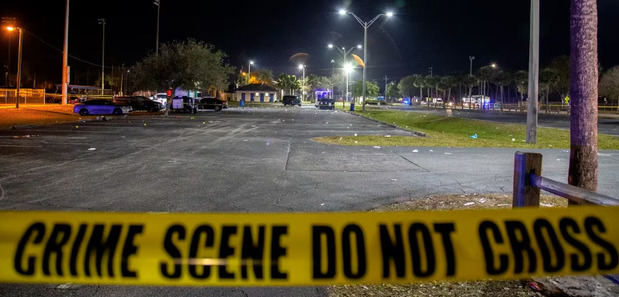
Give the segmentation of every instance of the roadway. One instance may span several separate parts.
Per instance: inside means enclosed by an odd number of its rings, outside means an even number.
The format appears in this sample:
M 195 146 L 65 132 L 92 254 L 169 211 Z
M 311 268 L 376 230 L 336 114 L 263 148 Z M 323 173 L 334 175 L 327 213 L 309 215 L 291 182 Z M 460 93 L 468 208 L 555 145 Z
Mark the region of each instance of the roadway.
M 522 112 L 510 112 L 488 111 L 452 109 L 452 116 L 456 117 L 506 123 L 526 124 L 526 113 Z M 542 127 L 548 127 L 569 130 L 570 126 L 569 115 L 552 113 L 548 114 L 544 113 L 539 113 L 538 118 L 538 125 Z M 601 114 L 598 119 L 598 125 L 599 133 L 617 136 L 619 136 L 619 115 L 615 114 Z M 418 112 L 431 113 L 446 115 L 446 110 L 442 109 L 433 109 L 417 106 L 412 106 L 402 105 L 398 106 L 382 107 L 384 108 Z

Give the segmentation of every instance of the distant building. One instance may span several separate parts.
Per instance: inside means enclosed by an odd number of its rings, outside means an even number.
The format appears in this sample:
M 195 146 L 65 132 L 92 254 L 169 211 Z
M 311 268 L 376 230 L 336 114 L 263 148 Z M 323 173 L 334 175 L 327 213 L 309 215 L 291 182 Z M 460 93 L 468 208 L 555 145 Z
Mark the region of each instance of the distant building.
M 234 100 L 239 101 L 243 100 L 246 102 L 276 102 L 279 100 L 277 96 L 278 91 L 276 88 L 263 84 L 251 84 L 237 88 L 235 93 Z

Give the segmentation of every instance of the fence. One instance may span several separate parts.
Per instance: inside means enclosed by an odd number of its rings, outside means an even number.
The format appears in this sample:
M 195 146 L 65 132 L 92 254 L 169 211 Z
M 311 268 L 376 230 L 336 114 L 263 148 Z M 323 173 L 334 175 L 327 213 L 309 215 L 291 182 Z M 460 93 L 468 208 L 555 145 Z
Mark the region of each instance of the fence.
M 538 153 L 530 153 L 516 152 L 514 166 L 513 207 L 539 206 L 540 189 L 568 199 L 569 204 L 576 205 L 586 204 L 608 206 L 619 206 L 619 199 L 603 195 L 570 185 L 555 181 L 551 179 L 541 176 L 542 164 L 542 155 Z
M 619 199 L 603 195 L 570 185 L 555 181 L 551 179 L 541 176 L 542 164 L 542 155 L 538 153 L 531 153 L 515 152 L 514 173 L 513 198 L 512 207 L 539 207 L 540 189 L 564 198 L 568 199 L 568 205 L 588 205 L 615 206 L 619 206 Z M 619 285 L 619 275 L 606 275 L 604 276 Z
M 19 94 L 19 104 L 45 104 L 45 89 L 41 89 L 21 88 Z M 17 93 L 16 89 L 0 88 L 0 104 L 15 104 L 17 97 Z

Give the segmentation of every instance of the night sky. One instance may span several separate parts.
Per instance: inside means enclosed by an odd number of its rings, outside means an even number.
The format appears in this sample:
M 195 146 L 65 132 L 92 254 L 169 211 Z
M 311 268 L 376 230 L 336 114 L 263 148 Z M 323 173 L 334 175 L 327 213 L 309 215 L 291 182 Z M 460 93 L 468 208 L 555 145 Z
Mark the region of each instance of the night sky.
M 339 16 L 336 9 L 344 7 L 367 20 L 386 10 L 394 10 L 394 18 L 378 20 L 368 31 L 369 79 L 382 81 L 385 75 L 395 80 L 412 73 L 427 74 L 431 65 L 435 74 L 467 73 L 469 64 L 468 55 L 476 55 L 475 68 L 495 62 L 502 68 L 511 71 L 528 68 L 529 1 L 465 0 L 366 1 L 207 1 L 161 0 L 160 42 L 195 38 L 212 44 L 229 55 L 228 64 L 246 68 L 249 58 L 257 63 L 251 69 L 270 68 L 276 75 L 282 72 L 297 73 L 296 64 L 288 60 L 290 56 L 300 52 L 309 54 L 307 72 L 324 75 L 332 73 L 330 60 L 338 55 L 334 50 L 329 51 L 326 46 L 330 42 L 340 46 L 353 46 L 363 41 L 363 28 L 350 16 Z M 150 0 L 100 1 L 73 0 L 71 4 L 70 21 L 69 54 L 84 60 L 69 59 L 73 82 L 94 82 L 100 69 L 85 62 L 101 64 L 101 26 L 96 23 L 98 18 L 106 18 L 106 66 L 131 65 L 155 48 L 156 7 Z M 2 4 L 1 17 L 15 17 L 28 32 L 24 39 L 24 66 L 25 84 L 36 71 L 38 81 L 45 80 L 60 81 L 62 55 L 61 54 L 64 20 L 64 0 L 45 1 L 11 0 Z M 542 67 L 556 56 L 569 54 L 569 0 L 543 0 L 541 10 L 541 61 Z M 606 68 L 619 64 L 619 39 L 616 32 L 619 27 L 619 0 L 599 0 L 599 55 L 602 66 Z M 0 37 L 0 60 L 6 65 L 8 61 L 8 31 L 2 30 Z M 12 69 L 16 65 L 17 34 L 12 34 Z

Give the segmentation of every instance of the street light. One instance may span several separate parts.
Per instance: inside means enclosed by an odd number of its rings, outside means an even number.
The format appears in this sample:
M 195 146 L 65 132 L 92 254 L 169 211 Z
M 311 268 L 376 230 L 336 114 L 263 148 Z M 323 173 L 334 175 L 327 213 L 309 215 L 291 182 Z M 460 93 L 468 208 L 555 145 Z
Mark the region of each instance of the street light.
M 473 61 L 475 58 L 475 56 L 469 56 L 470 66 L 470 71 L 469 76 L 470 76 L 474 75 L 472 73 L 472 67 Z
M 353 68 L 351 64 L 349 63 L 345 63 L 344 66 L 344 71 L 346 74 L 346 96 L 345 101 L 348 101 L 349 93 L 349 75 Z M 351 103 L 351 111 L 354 107 L 354 103 Z
M 369 21 L 364 21 L 355 14 L 344 9 L 341 9 L 337 12 L 341 15 L 349 14 L 353 16 L 364 29 L 364 42 L 363 46 L 364 52 L 363 60 L 364 64 L 363 68 L 362 85 L 362 110 L 365 111 L 366 87 L 366 69 L 368 64 L 367 59 L 367 31 L 373 23 L 377 20 L 382 16 L 385 16 L 389 18 L 395 14 L 391 11 L 387 11 L 389 12 L 379 14 Z
M 156 7 L 157 5 L 157 14 L 156 33 L 156 56 L 158 56 L 159 39 L 159 35 L 160 11 L 160 0 L 154 0 L 153 3 Z
M 105 43 L 105 28 L 106 22 L 104 18 L 100 18 L 99 20 L 98 18 L 98 24 L 102 25 L 102 62 L 101 69 L 101 95 L 104 95 L 104 80 L 105 82 L 104 73 L 104 63 Z
M 19 34 L 18 53 L 17 75 L 16 80 L 16 108 L 19 108 L 20 90 L 21 77 L 22 59 L 22 50 L 23 34 L 23 30 L 21 27 L 11 26 L 7 26 L 6 29 L 10 32 L 15 31 L 13 30 L 18 30 Z
M 251 65 L 252 65 L 255 63 L 251 60 L 249 60 L 248 65 L 248 69 L 247 84 L 251 83 L 250 82 L 251 69 Z
M 304 101 L 305 87 L 305 71 L 306 65 L 302 64 L 299 64 L 298 66 L 299 70 L 302 70 L 302 85 L 301 100 Z

